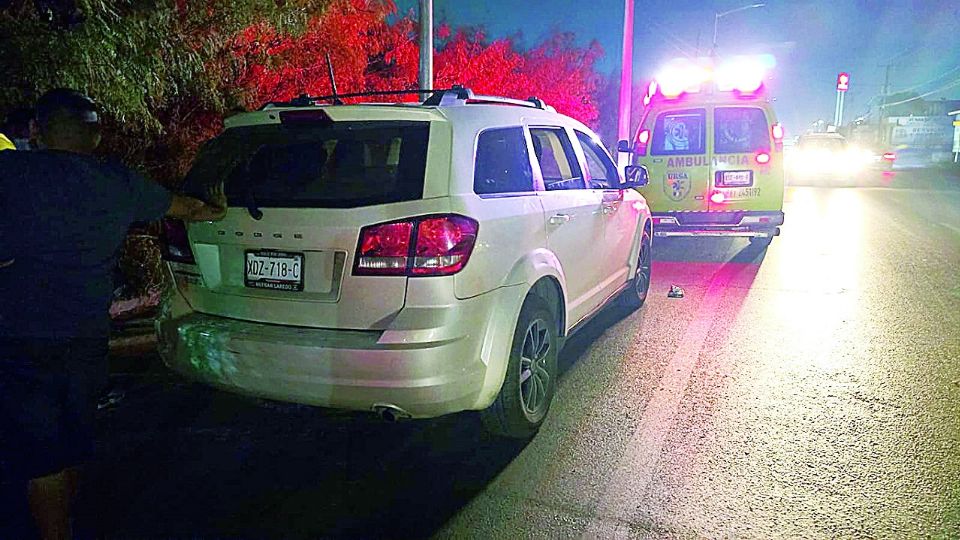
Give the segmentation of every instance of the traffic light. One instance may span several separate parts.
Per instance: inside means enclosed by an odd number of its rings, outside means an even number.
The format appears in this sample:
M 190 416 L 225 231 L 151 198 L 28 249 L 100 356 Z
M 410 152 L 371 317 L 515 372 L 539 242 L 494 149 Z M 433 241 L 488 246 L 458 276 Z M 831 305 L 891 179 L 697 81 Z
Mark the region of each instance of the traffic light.
M 837 77 L 837 90 L 841 92 L 845 92 L 849 89 L 850 75 L 845 72 L 840 72 Z

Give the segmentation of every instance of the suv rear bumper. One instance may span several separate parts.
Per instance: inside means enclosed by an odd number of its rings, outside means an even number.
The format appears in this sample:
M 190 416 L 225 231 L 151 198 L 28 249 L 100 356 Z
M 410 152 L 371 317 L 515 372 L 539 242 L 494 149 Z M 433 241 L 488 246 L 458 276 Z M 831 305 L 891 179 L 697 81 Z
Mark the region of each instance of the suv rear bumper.
M 770 237 L 779 235 L 779 226 L 784 223 L 784 213 L 780 211 L 771 212 L 763 211 L 728 211 L 724 212 L 673 212 L 653 213 L 654 229 L 655 237 Z
M 486 406 L 484 388 L 507 360 L 511 336 L 492 321 L 506 306 L 523 303 L 523 287 L 507 287 L 445 306 L 415 308 L 408 318 L 401 309 L 388 331 L 370 331 L 318 329 L 257 323 L 197 313 L 188 309 L 179 316 L 171 316 L 172 309 L 166 308 L 156 324 L 161 355 L 168 367 L 188 377 L 229 391 L 253 396 L 340 409 L 371 411 L 387 408 L 400 417 L 432 417 Z M 186 303 L 175 293 L 170 301 Z

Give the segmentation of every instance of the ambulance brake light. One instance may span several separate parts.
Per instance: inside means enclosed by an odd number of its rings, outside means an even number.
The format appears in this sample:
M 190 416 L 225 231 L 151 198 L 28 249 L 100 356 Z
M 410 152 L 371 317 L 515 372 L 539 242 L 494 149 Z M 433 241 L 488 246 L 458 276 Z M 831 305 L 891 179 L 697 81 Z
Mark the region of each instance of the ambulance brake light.
M 771 158 L 769 154 L 765 152 L 759 152 L 755 157 L 757 163 L 762 165 L 769 163 Z
M 717 204 L 721 204 L 725 202 L 725 197 L 724 193 L 719 191 L 714 191 L 710 197 L 711 202 Z
M 771 129 L 773 138 L 777 142 L 782 142 L 784 135 L 784 131 L 782 125 L 779 123 L 775 123 Z

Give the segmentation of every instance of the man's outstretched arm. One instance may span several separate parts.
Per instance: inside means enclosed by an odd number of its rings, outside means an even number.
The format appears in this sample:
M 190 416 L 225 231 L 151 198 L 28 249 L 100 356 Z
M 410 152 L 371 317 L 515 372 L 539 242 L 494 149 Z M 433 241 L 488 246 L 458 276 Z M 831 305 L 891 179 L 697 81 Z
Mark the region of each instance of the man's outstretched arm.
M 223 184 L 218 184 L 208 190 L 208 202 L 184 195 L 173 194 L 170 208 L 166 211 L 167 216 L 187 221 L 219 221 L 225 216 L 227 209 L 227 201 L 224 192 Z

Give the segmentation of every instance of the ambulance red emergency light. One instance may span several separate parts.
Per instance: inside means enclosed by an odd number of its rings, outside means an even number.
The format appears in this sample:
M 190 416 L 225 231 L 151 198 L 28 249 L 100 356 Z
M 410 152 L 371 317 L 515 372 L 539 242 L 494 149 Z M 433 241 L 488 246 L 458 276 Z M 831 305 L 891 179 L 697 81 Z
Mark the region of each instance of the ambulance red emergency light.
M 694 94 L 713 91 L 722 92 L 729 92 L 746 97 L 754 97 L 762 93 L 764 79 L 776 64 L 772 55 L 757 55 L 755 56 L 740 56 L 720 61 L 708 58 L 695 60 L 677 59 L 667 64 L 650 84 L 644 100 L 645 106 L 658 96 L 667 99 L 677 99 L 686 94 Z

